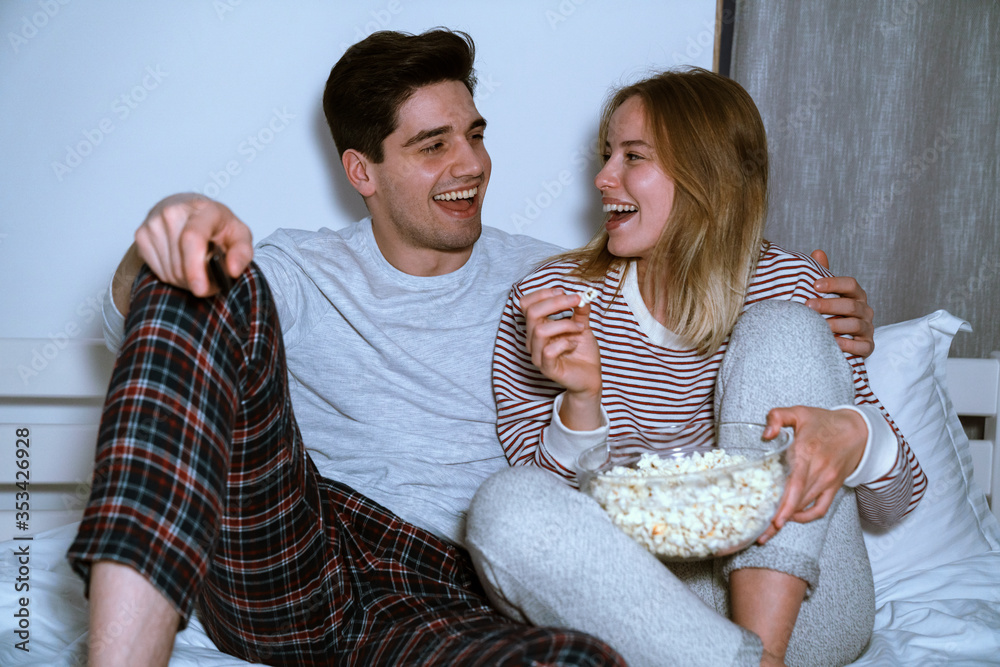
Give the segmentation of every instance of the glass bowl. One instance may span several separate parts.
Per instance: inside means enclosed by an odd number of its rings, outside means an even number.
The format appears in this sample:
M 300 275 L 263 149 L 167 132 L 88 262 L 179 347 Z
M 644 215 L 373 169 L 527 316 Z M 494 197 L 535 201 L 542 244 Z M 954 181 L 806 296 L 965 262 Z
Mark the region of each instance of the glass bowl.
M 578 478 L 580 490 L 594 498 L 607 512 L 614 524 L 663 561 L 700 560 L 734 553 L 752 544 L 766 529 L 776 513 L 789 474 L 787 452 L 793 433 L 784 428 L 775 439 L 763 441 L 764 424 L 732 423 L 689 425 L 643 435 L 609 439 L 607 444 L 587 449 L 578 458 Z

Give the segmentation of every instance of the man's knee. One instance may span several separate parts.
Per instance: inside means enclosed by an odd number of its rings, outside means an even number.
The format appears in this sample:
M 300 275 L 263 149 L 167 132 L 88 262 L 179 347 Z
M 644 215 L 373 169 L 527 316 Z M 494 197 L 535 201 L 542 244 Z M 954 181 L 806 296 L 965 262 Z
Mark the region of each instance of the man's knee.
M 145 335 L 155 335 L 156 327 L 165 327 L 172 331 L 187 331 L 196 339 L 205 340 L 216 334 L 235 336 L 234 345 L 240 346 L 250 339 L 254 331 L 263 326 L 278 329 L 276 312 L 264 275 L 252 262 L 235 281 L 228 291 L 208 297 L 197 297 L 187 290 L 161 281 L 146 267 L 141 270 L 134 286 L 126 326 L 126 336 L 140 327 L 144 327 Z
M 226 292 L 220 292 L 208 297 L 197 297 L 187 289 L 162 281 L 145 265 L 140 269 L 132 290 L 131 298 L 133 306 L 145 291 L 156 288 L 160 298 L 184 304 L 223 304 L 233 299 L 239 300 L 254 296 L 259 293 L 267 293 L 267 284 L 266 279 L 257 265 L 251 262 L 241 275 L 237 277 Z

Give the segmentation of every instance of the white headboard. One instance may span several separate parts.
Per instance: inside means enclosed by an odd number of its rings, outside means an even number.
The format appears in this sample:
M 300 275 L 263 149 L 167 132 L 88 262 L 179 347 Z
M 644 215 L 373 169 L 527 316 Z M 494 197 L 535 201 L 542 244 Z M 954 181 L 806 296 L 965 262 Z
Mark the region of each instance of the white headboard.
M 88 498 L 99 420 L 114 358 L 100 339 L 68 339 L 55 337 L 43 339 L 0 338 L 0 540 L 29 535 L 78 520 Z
M 113 362 L 101 339 L 28 339 L 0 338 L 0 540 L 29 535 L 77 520 L 88 497 L 99 418 Z M 1000 451 L 997 444 L 997 417 L 1000 410 L 1000 353 L 989 359 L 950 359 L 948 369 L 949 392 L 959 415 L 985 418 L 984 436 L 969 443 L 977 482 L 986 492 L 994 514 L 1000 518 Z
M 969 448 L 974 468 L 974 479 L 987 496 L 993 514 L 1000 520 L 1000 449 L 997 426 L 1000 409 L 1000 352 L 994 352 L 990 359 L 949 359 L 947 369 L 948 392 L 957 413 L 961 417 L 983 418 L 983 430 L 980 438 L 970 439 Z

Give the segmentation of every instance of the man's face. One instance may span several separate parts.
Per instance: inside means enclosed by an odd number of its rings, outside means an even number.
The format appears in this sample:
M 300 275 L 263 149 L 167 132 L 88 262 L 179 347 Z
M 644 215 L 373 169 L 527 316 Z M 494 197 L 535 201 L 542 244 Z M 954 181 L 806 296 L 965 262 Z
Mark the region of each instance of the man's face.
M 481 206 L 490 174 L 491 162 L 483 141 L 486 122 L 479 113 L 468 90 L 460 81 L 447 81 L 418 88 L 399 109 L 396 130 L 383 141 L 384 159 L 382 163 L 368 165 L 376 189 L 367 202 L 371 211 L 376 239 L 383 254 L 396 268 L 418 275 L 433 275 L 452 271 L 464 264 L 481 232 Z

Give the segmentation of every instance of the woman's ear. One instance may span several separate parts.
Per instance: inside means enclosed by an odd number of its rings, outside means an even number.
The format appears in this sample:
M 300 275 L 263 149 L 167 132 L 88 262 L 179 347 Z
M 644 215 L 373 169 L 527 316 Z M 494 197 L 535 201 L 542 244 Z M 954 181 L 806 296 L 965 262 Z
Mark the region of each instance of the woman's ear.
M 367 198 L 374 194 L 376 190 L 372 163 L 361 153 L 353 149 L 348 149 L 343 154 L 341 160 L 347 177 L 351 184 L 363 197 Z

